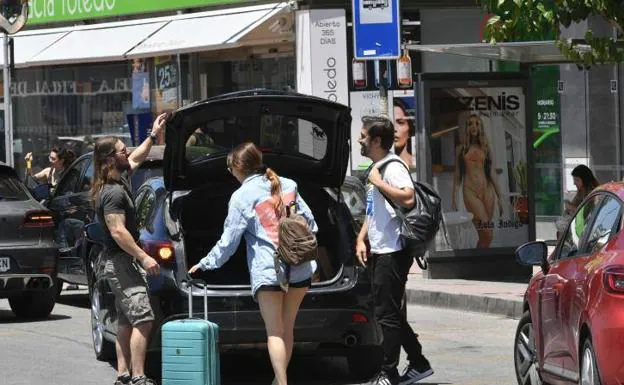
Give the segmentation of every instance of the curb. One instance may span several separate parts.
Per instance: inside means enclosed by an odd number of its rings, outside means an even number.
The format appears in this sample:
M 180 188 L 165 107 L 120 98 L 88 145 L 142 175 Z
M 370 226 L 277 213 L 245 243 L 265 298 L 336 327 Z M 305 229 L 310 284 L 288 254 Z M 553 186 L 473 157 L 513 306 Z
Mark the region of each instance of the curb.
M 416 304 L 457 310 L 461 310 L 491 314 L 496 315 L 502 315 L 509 318 L 517 319 L 521 318 L 523 311 L 523 303 L 521 299 L 516 300 L 499 298 L 495 297 L 440 292 L 406 288 L 406 299 L 409 304 Z

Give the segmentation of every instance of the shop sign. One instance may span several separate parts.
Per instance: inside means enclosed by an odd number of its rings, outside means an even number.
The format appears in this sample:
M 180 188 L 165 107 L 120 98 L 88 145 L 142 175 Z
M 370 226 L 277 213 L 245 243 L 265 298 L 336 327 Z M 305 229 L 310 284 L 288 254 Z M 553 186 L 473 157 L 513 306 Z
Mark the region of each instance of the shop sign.
M 534 117 L 533 128 L 535 136 L 534 148 L 538 148 L 540 144 L 550 136 L 559 133 L 559 126 L 560 96 L 557 90 L 557 83 L 559 79 L 559 70 L 558 66 L 542 66 L 533 70 L 531 78 L 532 84 L 533 105 Z
M 246 1 L 238 0 L 124 0 L 30 0 L 28 25 L 63 22 L 90 19 L 111 17 L 134 14 L 158 12 L 189 8 L 228 4 L 245 4 Z
M 436 87 L 429 90 L 429 116 L 430 134 L 429 145 L 431 150 L 433 183 L 441 195 L 449 242 L 441 236 L 436 238 L 435 251 L 483 249 L 509 247 L 516 247 L 528 240 L 529 230 L 525 100 L 524 88 L 516 86 L 506 87 L 477 87 L 468 85 L 457 87 Z
M 178 108 L 178 88 L 179 74 L 177 61 L 175 57 L 171 56 L 155 57 L 154 68 L 154 74 L 156 81 L 156 86 L 154 98 L 156 105 L 156 111 L 159 113 L 164 111 L 173 110 Z
M 63 80 L 39 81 L 19 81 L 11 84 L 11 96 L 16 97 L 43 96 L 72 95 L 95 95 L 119 93 L 131 92 L 130 79 L 126 78 L 116 78 L 116 79 L 97 81 L 99 82 L 90 82 Z
M 297 84 L 299 92 L 312 95 L 343 104 L 348 105 L 348 75 L 346 25 L 345 11 L 341 9 L 323 9 L 319 10 L 311 10 L 299 11 L 297 15 L 297 46 L 310 55 L 297 55 L 297 59 L 299 71 Z

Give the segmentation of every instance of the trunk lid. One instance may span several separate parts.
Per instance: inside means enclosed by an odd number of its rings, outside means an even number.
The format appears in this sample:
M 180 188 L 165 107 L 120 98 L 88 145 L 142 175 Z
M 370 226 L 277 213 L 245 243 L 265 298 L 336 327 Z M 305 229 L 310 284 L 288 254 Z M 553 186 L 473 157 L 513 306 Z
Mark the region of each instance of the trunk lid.
M 345 177 L 349 150 L 349 134 L 351 122 L 350 108 L 346 106 L 315 97 L 287 92 L 263 90 L 252 90 L 219 96 L 189 105 L 176 111 L 166 125 L 166 144 L 164 156 L 164 182 L 168 191 L 191 190 L 209 181 L 213 182 L 230 177 L 226 165 L 227 154 L 240 143 L 252 141 L 262 150 L 264 163 L 281 175 L 309 179 L 327 187 L 340 187 Z

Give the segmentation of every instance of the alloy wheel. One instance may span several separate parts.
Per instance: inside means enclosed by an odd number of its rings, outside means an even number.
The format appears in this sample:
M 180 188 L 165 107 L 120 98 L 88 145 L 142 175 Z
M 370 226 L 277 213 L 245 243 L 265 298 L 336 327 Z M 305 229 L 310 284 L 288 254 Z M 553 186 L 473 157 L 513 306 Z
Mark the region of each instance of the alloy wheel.
M 93 286 L 91 293 L 91 316 L 92 334 L 94 350 L 96 351 L 96 354 L 100 354 L 102 352 L 104 340 L 104 323 L 102 317 L 101 296 L 98 288 Z
M 584 347 L 583 352 L 581 366 L 581 385 L 600 385 L 600 381 L 598 375 L 595 359 L 592 348 L 590 343 L 586 343 Z
M 526 322 L 521 328 L 517 334 L 515 348 L 516 349 L 515 360 L 516 372 L 518 376 L 519 383 L 522 385 L 541 385 L 542 383 L 538 371 L 536 356 L 534 336 L 532 324 L 531 322 Z

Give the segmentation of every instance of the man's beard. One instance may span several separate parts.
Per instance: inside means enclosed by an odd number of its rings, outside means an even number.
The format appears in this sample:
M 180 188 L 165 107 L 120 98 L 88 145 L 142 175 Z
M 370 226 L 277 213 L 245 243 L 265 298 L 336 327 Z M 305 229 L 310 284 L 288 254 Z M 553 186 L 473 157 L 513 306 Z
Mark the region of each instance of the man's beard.
M 115 168 L 119 173 L 123 173 L 127 171 L 131 168 L 130 164 L 126 156 L 125 155 L 121 156 L 117 155 L 115 158 Z
M 366 157 L 367 155 L 367 146 L 365 145 L 361 145 L 361 147 L 360 151 L 361 155 Z

